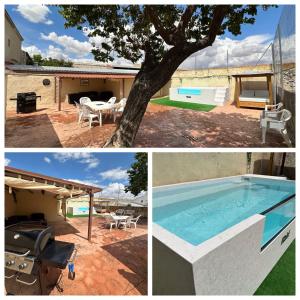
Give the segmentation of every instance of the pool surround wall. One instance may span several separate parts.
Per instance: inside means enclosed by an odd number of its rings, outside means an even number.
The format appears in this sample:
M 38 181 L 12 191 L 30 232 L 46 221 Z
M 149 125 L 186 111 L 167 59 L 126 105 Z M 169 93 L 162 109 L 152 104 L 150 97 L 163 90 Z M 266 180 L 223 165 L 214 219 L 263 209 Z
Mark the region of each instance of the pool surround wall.
M 256 214 L 198 245 L 194 246 L 154 223 L 153 228 L 153 294 L 158 295 L 247 295 L 252 295 L 260 285 L 295 238 L 295 220 L 293 220 L 262 250 L 261 242 L 264 230 L 265 216 L 260 214 Z M 282 180 L 286 178 L 269 176 L 245 175 L 244 177 L 254 177 L 278 180 Z M 282 243 L 283 238 L 288 235 L 287 239 Z M 213 181 L 213 178 L 202 182 Z
M 229 98 L 229 89 L 225 87 L 177 87 L 175 88 L 169 88 L 169 94 L 170 100 L 194 103 L 205 104 L 212 105 L 223 106 Z M 196 91 L 200 91 L 200 94 L 193 93 Z M 179 91 L 185 91 L 188 93 L 183 93 Z

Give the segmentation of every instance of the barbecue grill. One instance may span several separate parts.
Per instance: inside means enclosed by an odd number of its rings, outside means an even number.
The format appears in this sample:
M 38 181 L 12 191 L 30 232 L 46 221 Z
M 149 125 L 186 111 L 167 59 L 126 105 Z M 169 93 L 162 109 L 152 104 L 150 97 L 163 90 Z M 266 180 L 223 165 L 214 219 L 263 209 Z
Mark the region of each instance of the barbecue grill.
M 35 112 L 36 110 L 36 102 L 37 98 L 41 98 L 41 96 L 37 96 L 35 92 L 28 92 L 26 93 L 17 93 L 17 98 L 10 98 L 10 100 L 16 100 L 17 102 L 17 113 L 26 113 Z
M 42 295 L 49 294 L 52 289 L 56 286 L 61 291 L 61 287 L 59 287 L 59 283 L 62 270 L 71 262 L 75 259 L 76 252 L 74 244 L 55 240 L 52 227 L 43 224 L 39 222 L 23 222 L 5 227 L 5 286 L 7 294 L 20 295 Z

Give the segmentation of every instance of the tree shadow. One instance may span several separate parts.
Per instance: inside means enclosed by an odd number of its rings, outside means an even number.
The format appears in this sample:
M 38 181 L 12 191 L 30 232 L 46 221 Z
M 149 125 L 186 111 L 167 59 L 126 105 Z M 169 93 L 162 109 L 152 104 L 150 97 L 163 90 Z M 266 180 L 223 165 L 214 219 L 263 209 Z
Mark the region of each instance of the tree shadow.
M 161 111 L 153 113 L 149 112 L 145 115 L 135 140 L 135 147 L 230 147 L 286 147 L 280 134 L 269 129 L 265 145 L 261 143 L 261 130 L 259 126 L 259 119 L 242 113 L 206 112 L 198 112 L 190 110 L 175 109 L 171 110 Z
M 102 246 L 103 249 L 108 252 L 122 263 L 128 267 L 132 272 L 122 269 L 118 270 L 120 274 L 126 278 L 142 295 L 147 295 L 147 234 L 139 236 Z
M 5 126 L 5 147 L 14 147 L 27 148 L 38 147 L 42 148 L 47 147 L 62 147 L 61 143 L 57 134 L 52 124 L 50 119 L 47 114 L 38 114 L 36 115 L 32 114 L 28 116 L 23 115 L 21 116 L 15 116 L 7 119 Z

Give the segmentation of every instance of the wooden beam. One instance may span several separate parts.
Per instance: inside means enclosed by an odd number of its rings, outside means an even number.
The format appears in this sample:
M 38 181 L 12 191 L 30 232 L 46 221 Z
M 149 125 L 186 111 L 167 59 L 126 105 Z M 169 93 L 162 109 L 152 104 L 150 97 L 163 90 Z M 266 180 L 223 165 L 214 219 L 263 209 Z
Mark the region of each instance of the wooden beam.
M 271 75 L 268 75 L 267 78 L 267 85 L 269 96 L 269 104 L 272 105 L 273 103 L 273 95 L 272 86 Z
M 90 199 L 89 200 L 89 211 L 88 228 L 88 241 L 91 241 L 92 224 L 93 212 L 93 207 L 94 195 L 91 191 L 89 194 Z
M 234 101 L 235 101 L 238 108 L 240 107 L 240 104 L 239 99 L 240 93 L 239 84 L 238 77 L 235 77 L 235 91 L 234 95 L 235 97 Z

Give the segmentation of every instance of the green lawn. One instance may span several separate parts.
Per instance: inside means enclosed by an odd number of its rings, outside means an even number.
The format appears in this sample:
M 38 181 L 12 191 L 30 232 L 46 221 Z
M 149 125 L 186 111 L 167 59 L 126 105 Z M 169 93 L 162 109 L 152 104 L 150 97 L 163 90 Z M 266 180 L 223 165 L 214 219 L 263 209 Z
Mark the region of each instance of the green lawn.
M 255 295 L 295 295 L 295 240 L 287 250 L 267 277 L 260 286 L 255 293 Z
M 151 103 L 162 105 L 170 106 L 175 107 L 186 109 L 189 109 L 199 111 L 203 111 L 207 112 L 211 110 L 216 107 L 213 105 L 202 104 L 186 102 L 176 101 L 170 100 L 169 97 L 164 97 L 162 98 L 156 98 L 151 100 Z

